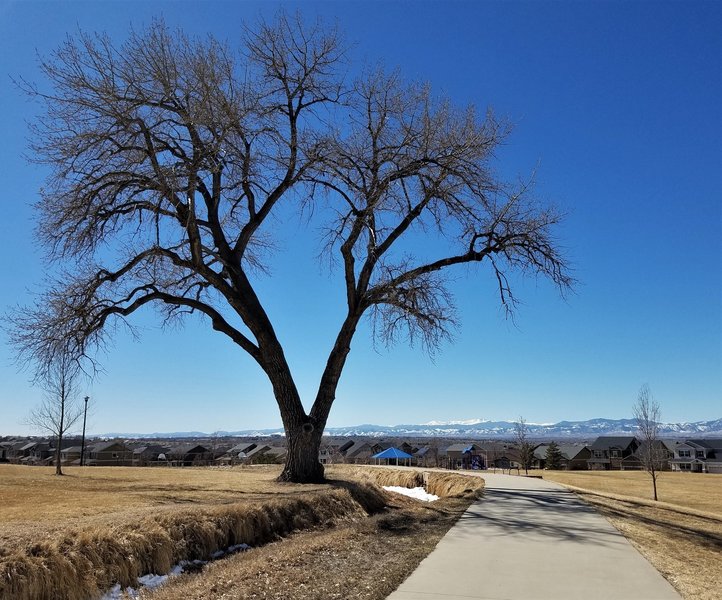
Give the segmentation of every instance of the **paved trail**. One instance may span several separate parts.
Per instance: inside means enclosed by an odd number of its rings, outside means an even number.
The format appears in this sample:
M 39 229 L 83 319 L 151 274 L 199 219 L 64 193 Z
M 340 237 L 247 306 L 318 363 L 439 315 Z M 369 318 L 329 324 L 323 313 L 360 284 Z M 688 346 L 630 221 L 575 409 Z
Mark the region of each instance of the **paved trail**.
M 680 600 L 678 593 L 602 516 L 561 486 L 538 479 L 485 473 L 486 487 L 484 499 L 474 503 L 417 569 L 387 600 L 465 600 L 472 599 L 495 600 Z

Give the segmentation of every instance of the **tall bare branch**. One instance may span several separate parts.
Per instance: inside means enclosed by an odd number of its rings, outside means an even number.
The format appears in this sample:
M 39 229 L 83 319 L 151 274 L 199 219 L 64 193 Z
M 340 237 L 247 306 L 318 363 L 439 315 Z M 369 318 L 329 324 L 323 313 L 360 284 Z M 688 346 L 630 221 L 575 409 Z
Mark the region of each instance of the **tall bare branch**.
M 323 479 L 316 452 L 356 330 L 364 315 L 370 315 L 381 340 L 420 339 L 430 351 L 450 336 L 457 322 L 447 271 L 468 262 L 485 265 L 498 282 L 501 302 L 513 311 L 515 301 L 510 273 L 523 272 L 547 277 L 563 291 L 573 283 L 553 233 L 560 215 L 536 202 L 529 186 L 510 186 L 497 179 L 493 165 L 494 151 L 511 129 L 490 111 L 483 115 L 434 96 L 429 85 L 405 84 L 400 75 L 368 69 L 355 81 L 345 80 L 345 47 L 337 31 L 281 12 L 274 21 L 246 27 L 240 52 L 211 37 L 193 38 L 158 21 L 118 45 L 106 35 L 79 33 L 39 64 L 47 84 L 20 83 L 41 104 L 43 113 L 32 126 L 31 156 L 51 170 L 38 202 L 38 239 L 61 272 L 32 306 L 10 316 L 11 337 L 21 360 L 46 375 L 62 347 L 94 369 L 94 352 L 118 326 L 132 326 L 134 312 L 146 306 L 157 307 L 164 322 L 196 312 L 250 355 L 268 376 L 286 429 L 290 452 L 283 478 L 306 481 Z M 328 251 L 342 267 L 347 311 L 332 346 L 311 410 L 304 409 L 281 342 L 256 290 L 256 277 L 265 271 L 274 242 L 269 220 L 285 204 L 300 200 L 329 208 L 312 212 L 323 217 Z

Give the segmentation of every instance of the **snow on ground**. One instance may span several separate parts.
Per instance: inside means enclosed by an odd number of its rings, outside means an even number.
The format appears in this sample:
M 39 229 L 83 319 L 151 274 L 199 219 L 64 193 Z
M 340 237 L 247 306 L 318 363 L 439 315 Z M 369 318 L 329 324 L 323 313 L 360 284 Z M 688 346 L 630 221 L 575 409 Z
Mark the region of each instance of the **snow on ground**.
M 188 566 L 192 565 L 196 567 L 204 565 L 211 561 L 193 560 L 195 561 L 182 561 L 173 567 L 169 573 L 164 575 L 151 574 L 143 575 L 137 579 L 138 587 L 136 588 L 130 587 L 122 589 L 120 584 L 117 584 L 102 596 L 101 600 L 120 600 L 124 592 L 131 598 L 138 598 L 141 589 L 147 589 L 151 590 L 161 586 L 171 577 L 183 573 Z M 246 544 L 239 544 L 230 547 L 225 550 L 219 550 L 212 555 L 212 560 L 216 560 L 225 556 L 248 550 L 252 547 Z
M 423 487 L 409 488 L 394 486 L 383 486 L 383 489 L 411 497 L 422 501 L 431 502 L 439 499 L 439 496 L 428 493 Z

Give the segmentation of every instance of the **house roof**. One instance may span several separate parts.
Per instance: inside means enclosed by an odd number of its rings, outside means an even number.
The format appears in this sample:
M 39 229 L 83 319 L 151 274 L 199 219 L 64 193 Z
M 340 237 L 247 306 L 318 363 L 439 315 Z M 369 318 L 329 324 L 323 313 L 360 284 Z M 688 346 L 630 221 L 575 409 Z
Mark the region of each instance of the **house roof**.
M 152 454 L 161 453 L 165 453 L 169 451 L 168 447 L 156 444 L 154 445 L 150 445 L 137 447 L 133 451 L 134 455 L 148 453 Z
M 184 444 L 181 444 L 174 447 L 169 452 L 174 455 L 201 454 L 209 451 L 206 447 L 199 444 L 188 443 Z
M 472 453 L 481 449 L 476 444 L 462 443 L 457 443 L 447 447 L 446 452 Z
M 692 440 L 688 440 L 687 443 L 692 443 L 701 447 L 718 451 L 722 451 L 722 439 L 696 439 Z
M 590 447 L 591 450 L 603 450 L 611 448 L 619 448 L 626 450 L 637 439 L 633 436 L 599 436 Z
M 339 452 L 344 452 L 351 448 L 355 443 L 354 440 L 348 440 L 340 446 L 339 447 Z
M 662 440 L 655 440 L 653 446 L 655 448 L 659 450 L 663 450 L 669 452 L 674 452 L 674 445 L 671 449 L 669 445 Z M 645 453 L 649 442 L 641 441 L 639 447 L 635 453 L 636 454 L 641 455 Z
M 680 440 L 666 439 L 662 439 L 661 442 L 670 452 L 674 452 L 675 448 L 682 442 Z
M 567 444 L 565 445 L 559 445 L 560 451 L 563 457 L 568 460 L 574 460 L 579 454 L 585 450 L 589 450 L 589 446 L 582 444 Z
M 131 451 L 124 443 L 117 441 L 112 441 L 110 442 L 104 442 L 95 444 L 87 447 L 88 451 L 95 453 L 107 451 L 114 447 L 118 446 L 121 451 Z
M 264 453 L 271 449 L 271 446 L 265 445 L 259 445 L 254 448 L 246 452 L 246 457 L 250 457 Z
M 535 458 L 540 459 L 545 459 L 546 457 L 546 453 L 549 446 L 548 444 L 543 444 L 535 448 L 533 454 Z
M 374 453 L 374 449 L 369 443 L 363 443 L 359 445 L 355 445 L 347 451 L 346 456 L 349 458 L 353 458 L 365 455 L 370 455 Z
M 61 450 L 61 452 L 70 453 L 80 453 L 82 450 L 82 446 L 70 446 L 72 447 L 65 448 Z
M 247 453 L 257 447 L 257 444 L 250 442 L 245 442 L 237 444 L 228 450 L 228 453 L 237 455 L 240 452 Z

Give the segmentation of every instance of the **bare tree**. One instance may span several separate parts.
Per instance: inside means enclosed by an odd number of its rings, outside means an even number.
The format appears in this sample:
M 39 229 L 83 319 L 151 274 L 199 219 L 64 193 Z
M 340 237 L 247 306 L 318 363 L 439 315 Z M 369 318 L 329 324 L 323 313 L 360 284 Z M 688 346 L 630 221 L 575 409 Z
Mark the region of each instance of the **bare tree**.
M 655 401 L 649 387 L 646 383 L 640 389 L 636 402 L 633 407 L 633 412 L 642 442 L 638 454 L 644 468 L 652 479 L 653 491 L 653 500 L 658 501 L 657 486 L 657 480 L 660 472 L 664 467 L 667 457 L 667 452 L 659 438 L 659 424 L 661 417 L 660 405 Z
M 63 438 L 78 422 L 83 414 L 83 409 L 79 403 L 77 385 L 79 371 L 75 362 L 66 353 L 58 356 L 56 360 L 48 369 L 40 383 L 44 389 L 44 397 L 41 403 L 31 411 L 27 421 L 37 430 L 46 432 L 54 439 L 55 445 L 54 465 L 56 475 L 62 475 L 61 456 Z
M 534 445 L 529 440 L 529 431 L 524 418 L 520 416 L 518 420 L 514 423 L 515 429 L 515 440 L 519 453 L 521 464 L 524 469 L 526 474 L 528 475 L 528 470 L 532 463 L 534 456 Z
M 229 337 L 257 363 L 270 380 L 287 435 L 288 457 L 281 479 L 300 482 L 322 481 L 324 471 L 317 458 L 321 439 L 353 338 L 363 316 L 370 315 L 376 336 L 388 344 L 402 337 L 432 350 L 453 331 L 456 321 L 452 296 L 443 275 L 455 266 L 484 264 L 497 282 L 501 304 L 511 313 L 517 305 L 509 273 L 542 275 L 564 292 L 573 282 L 552 233 L 561 216 L 534 200 L 529 183 L 510 185 L 496 179 L 491 163 L 495 150 L 511 129 L 490 111 L 483 117 L 433 96 L 428 86 L 405 84 L 398 76 L 372 70 L 348 85 L 344 80 L 344 48 L 336 31 L 281 14 L 276 21 L 245 30 L 245 45 L 240 54 L 212 38 L 192 39 L 157 22 L 117 47 L 107 36 L 82 34 L 70 39 L 40 66 L 51 84 L 50 92 L 25 83 L 25 90 L 43 103 L 44 114 L 34 125 L 33 156 L 52 170 L 39 202 L 39 239 L 54 260 L 63 262 L 64 274 L 26 314 L 34 334 L 17 345 L 21 359 L 44 368 L 56 337 L 72 340 L 75 355 L 90 360 L 114 328 L 146 304 L 158 307 L 166 323 L 192 313 L 204 315 L 213 329 Z M 302 213 L 302 201 L 313 208 L 312 217 L 321 222 L 330 263 L 341 269 L 346 308 L 309 411 L 303 405 L 279 338 L 257 292 L 256 280 L 263 275 L 273 243 L 269 219 L 280 210 Z M 435 243 L 419 244 L 426 236 Z

